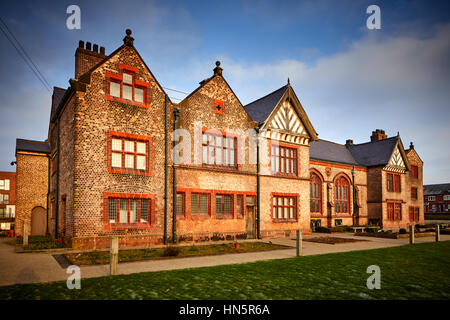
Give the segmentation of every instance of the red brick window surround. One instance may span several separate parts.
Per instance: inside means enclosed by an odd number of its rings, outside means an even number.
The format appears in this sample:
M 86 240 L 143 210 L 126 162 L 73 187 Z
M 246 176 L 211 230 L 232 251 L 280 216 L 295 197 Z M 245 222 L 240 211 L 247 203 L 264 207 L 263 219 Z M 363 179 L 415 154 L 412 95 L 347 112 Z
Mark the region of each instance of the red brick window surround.
M 233 218 L 233 197 L 232 195 L 224 194 L 216 194 L 215 197 L 216 201 L 215 205 L 216 211 L 216 218 L 220 219 L 227 218 Z
M 410 222 L 418 222 L 419 220 L 419 207 L 409 207 L 409 218 Z
M 410 174 L 412 178 L 416 178 L 417 180 L 418 176 L 418 166 L 416 165 L 411 165 L 411 170 Z
M 292 175 L 296 175 L 297 169 L 297 149 L 285 146 L 282 146 L 278 144 L 271 144 L 271 169 L 273 174 Z
M 388 173 L 386 174 L 387 184 L 387 191 L 390 192 L 401 192 L 401 175 L 396 173 Z
M 150 149 L 151 137 L 115 132 L 111 131 L 108 141 L 108 171 L 112 173 L 136 174 L 147 175 L 151 175 L 150 164 Z
M 204 193 L 191 193 L 191 215 L 194 216 L 205 217 L 209 217 L 210 213 L 210 194 Z
M 106 221 L 109 226 L 113 228 L 145 228 L 154 223 L 154 195 L 136 194 L 118 194 L 112 193 L 110 194 L 105 194 L 106 216 Z
M 150 103 L 150 83 L 137 80 L 135 75 L 140 71 L 137 68 L 121 64 L 120 65 L 121 74 L 115 74 L 106 71 L 107 87 L 106 99 L 145 107 L 149 107 Z
M 336 179 L 334 188 L 335 190 L 335 209 L 336 213 L 350 213 L 350 199 L 349 186 L 350 186 L 349 182 L 346 178 L 341 176 L 337 179 Z
M 224 109 L 224 100 L 214 99 L 214 107 L 215 113 L 223 115 L 225 110 Z
M 310 176 L 310 212 L 313 213 L 322 213 L 322 182 L 320 178 L 316 173 L 312 172 Z
M 202 163 L 204 166 L 225 167 L 223 168 L 237 169 L 237 137 L 233 136 L 229 136 L 225 134 L 216 134 L 207 132 L 203 132 L 202 141 Z
M 416 187 L 411 187 L 411 199 L 416 200 L 417 200 L 418 196 L 418 188 Z
M 387 202 L 387 220 L 392 221 L 400 221 L 402 218 L 402 206 L 401 202 Z
M 272 197 L 272 218 L 274 222 L 284 222 L 297 221 L 297 196 L 286 195 L 278 194 L 274 194 Z

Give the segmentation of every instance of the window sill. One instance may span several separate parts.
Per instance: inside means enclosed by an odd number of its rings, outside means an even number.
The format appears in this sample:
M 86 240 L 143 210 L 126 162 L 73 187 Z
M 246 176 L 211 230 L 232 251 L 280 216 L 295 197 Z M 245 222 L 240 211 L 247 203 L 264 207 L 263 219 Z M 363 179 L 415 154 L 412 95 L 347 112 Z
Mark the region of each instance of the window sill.
M 272 219 L 272 222 L 275 223 L 289 223 L 298 222 L 298 220 L 296 219 Z
M 128 175 L 140 175 L 151 176 L 153 172 L 149 171 L 132 169 L 121 168 L 109 167 L 108 170 L 109 173 L 130 174 Z
M 126 99 L 112 96 L 110 94 L 106 94 L 106 100 L 110 101 L 114 101 L 131 105 L 147 108 L 150 108 L 150 104 L 148 102 L 147 104 L 145 103 L 138 102 L 131 100 Z
M 112 230 L 127 229 L 150 229 L 154 226 L 149 223 L 107 223 L 107 228 Z
M 239 165 L 235 167 L 222 166 L 218 165 L 214 165 L 202 164 L 202 168 L 214 170 L 221 171 L 225 171 L 234 172 L 239 171 Z

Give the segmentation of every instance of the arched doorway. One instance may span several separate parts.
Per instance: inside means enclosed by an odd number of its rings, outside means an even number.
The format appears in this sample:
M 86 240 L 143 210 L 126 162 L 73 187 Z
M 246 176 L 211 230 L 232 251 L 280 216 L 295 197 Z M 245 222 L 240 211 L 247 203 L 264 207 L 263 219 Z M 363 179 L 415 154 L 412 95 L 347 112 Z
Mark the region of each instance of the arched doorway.
M 34 207 L 31 213 L 31 235 L 45 235 L 46 231 L 46 212 L 44 208 L 42 207 Z

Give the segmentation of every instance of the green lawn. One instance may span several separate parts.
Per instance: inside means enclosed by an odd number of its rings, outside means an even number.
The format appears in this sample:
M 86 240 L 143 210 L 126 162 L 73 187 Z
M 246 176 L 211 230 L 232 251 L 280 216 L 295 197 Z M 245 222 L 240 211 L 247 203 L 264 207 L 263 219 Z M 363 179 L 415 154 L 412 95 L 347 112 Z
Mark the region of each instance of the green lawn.
M 331 254 L 213 267 L 127 275 L 86 279 L 82 280 L 80 290 L 68 290 L 65 282 L 42 284 L 18 285 L 0 288 L 0 299 L 259 299 L 450 299 L 450 241 L 435 243 L 428 243 L 373 250 Z M 378 265 L 381 269 L 381 290 L 369 290 L 366 286 L 366 281 L 369 275 L 365 271 L 369 265 Z

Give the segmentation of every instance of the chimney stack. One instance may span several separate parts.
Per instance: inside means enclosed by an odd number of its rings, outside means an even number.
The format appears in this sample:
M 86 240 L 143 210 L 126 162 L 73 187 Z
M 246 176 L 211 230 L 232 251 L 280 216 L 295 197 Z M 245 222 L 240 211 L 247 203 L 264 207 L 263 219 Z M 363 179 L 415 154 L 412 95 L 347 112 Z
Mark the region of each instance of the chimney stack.
M 378 129 L 374 130 L 376 131 L 372 131 L 371 142 L 379 141 L 382 140 L 387 139 L 387 135 L 386 135 L 384 130 Z
M 351 139 L 347 139 L 345 144 L 346 146 L 346 147 L 354 145 L 353 144 L 353 140 Z
M 80 40 L 78 47 L 75 54 L 75 78 L 78 79 L 82 75 L 88 71 L 94 66 L 106 58 L 105 51 L 105 47 L 101 47 L 99 52 L 99 45 L 95 44 L 92 46 L 91 42 L 85 42 Z

